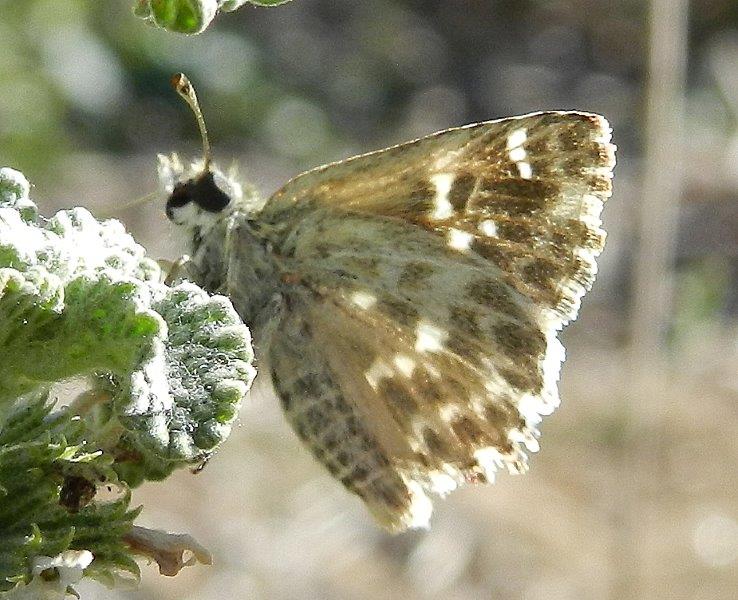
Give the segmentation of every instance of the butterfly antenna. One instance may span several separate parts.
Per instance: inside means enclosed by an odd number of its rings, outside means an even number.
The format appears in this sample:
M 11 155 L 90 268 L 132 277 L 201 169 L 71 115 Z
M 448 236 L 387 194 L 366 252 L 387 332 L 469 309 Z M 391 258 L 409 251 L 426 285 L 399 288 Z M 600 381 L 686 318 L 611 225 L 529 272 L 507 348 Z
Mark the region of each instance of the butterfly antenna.
M 212 160 L 211 148 L 205 123 L 196 94 L 194 87 L 186 75 L 182 73 L 178 73 L 173 75 L 170 81 L 172 86 L 175 90 L 185 101 L 194 113 L 202 139 L 204 156 L 204 171 L 209 171 Z
M 131 208 L 147 202 L 159 196 L 159 192 L 151 192 L 123 204 L 110 211 L 102 211 L 97 214 L 100 219 L 105 219 L 112 218 Z

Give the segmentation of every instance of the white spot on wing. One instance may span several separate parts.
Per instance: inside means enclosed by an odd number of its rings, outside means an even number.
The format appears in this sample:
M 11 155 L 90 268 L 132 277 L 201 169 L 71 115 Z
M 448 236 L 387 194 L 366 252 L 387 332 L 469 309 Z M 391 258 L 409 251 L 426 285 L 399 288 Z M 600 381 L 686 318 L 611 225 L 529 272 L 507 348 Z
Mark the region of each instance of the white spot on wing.
M 519 146 L 509 150 L 509 157 L 511 161 L 517 162 L 525 160 L 527 158 L 527 154 L 524 148 Z
M 419 484 L 415 481 L 403 478 L 408 488 L 410 495 L 409 520 L 408 525 L 411 528 L 429 528 L 429 524 L 432 511 L 432 503 Z
M 539 397 L 531 394 L 524 394 L 518 401 L 518 410 L 525 420 L 526 425 L 529 427 L 534 427 L 541 422 L 541 414 L 551 414 L 552 410 L 545 413 L 542 413 L 542 404 Z
M 411 377 L 416 365 L 415 361 L 407 355 L 397 354 L 394 358 L 394 362 L 397 368 L 401 373 L 407 377 Z
M 520 175 L 522 179 L 532 179 L 532 167 L 528 161 L 518 161 L 517 165 Z
M 561 366 L 565 358 L 565 349 L 557 337 L 557 333 L 555 329 L 550 329 L 545 332 L 547 340 L 547 349 L 543 360 L 542 367 L 544 383 L 544 388 L 543 399 L 546 404 L 546 412 L 541 411 L 541 414 L 550 414 L 553 410 L 559 406 L 560 400 L 559 400 L 557 383 L 559 379 Z
M 501 454 L 496 448 L 488 447 L 477 449 L 474 453 L 474 457 L 477 462 L 484 471 L 488 480 L 493 481 L 497 470 L 505 464 Z
M 512 131 L 508 136 L 507 143 L 507 149 L 511 150 L 521 146 L 527 139 L 527 133 L 526 129 L 521 127 Z
M 602 200 L 593 194 L 584 194 L 581 199 L 581 204 L 577 206 L 578 218 L 592 229 L 598 229 L 602 223 L 600 216 L 603 206 Z
M 443 344 L 449 333 L 426 321 L 422 321 L 417 325 L 416 332 L 416 340 L 415 349 L 419 352 L 437 352 L 443 350 Z
M 375 296 L 369 293 L 361 291 L 358 291 L 353 293 L 351 297 L 351 301 L 356 305 L 365 310 L 369 309 L 375 304 L 377 300 Z
M 433 492 L 442 496 L 446 495 L 457 488 L 458 484 L 452 477 L 445 473 L 440 471 L 433 471 L 429 473 L 430 487 Z
M 498 233 L 496 224 L 494 220 L 488 219 L 481 222 L 478 227 L 481 232 L 485 235 L 491 237 L 497 237 Z
M 538 452 L 540 449 L 540 445 L 533 433 L 529 433 L 525 437 L 524 442 L 530 452 Z
M 530 163 L 527 159 L 527 153 L 523 146 L 527 138 L 527 132 L 525 128 L 519 128 L 509 133 L 507 141 L 507 147 L 509 158 L 512 162 L 516 163 L 520 177 L 524 179 L 532 179 L 532 167 Z
M 524 444 L 530 452 L 537 452 L 541 449 L 538 441 L 533 435 L 532 431 L 527 431 L 523 432 L 518 430 L 511 430 L 509 433 L 509 438 L 513 441 Z
M 394 372 L 390 366 L 386 364 L 383 360 L 378 358 L 372 364 L 367 370 L 364 375 L 368 383 L 375 389 L 382 380 L 393 377 Z
M 447 219 L 453 215 L 453 208 L 448 198 L 450 193 L 455 176 L 453 173 L 440 173 L 432 176 L 430 179 L 436 189 L 436 194 L 434 200 L 434 209 L 431 214 L 431 218 L 436 219 Z
M 454 404 L 445 404 L 439 408 L 439 412 L 440 416 L 446 423 L 450 423 L 454 421 L 459 417 L 460 413 L 459 407 Z
M 437 158 L 432 168 L 437 171 L 441 171 L 446 169 L 453 163 L 457 162 L 459 157 L 461 153 L 461 150 L 455 150 L 446 152 Z
M 561 364 L 565 357 L 565 351 L 563 346 L 557 338 L 555 328 L 552 327 L 544 331 L 547 339 L 547 349 L 540 367 L 543 374 L 543 388 L 540 394 L 524 394 L 518 401 L 518 410 L 525 420 L 527 428 L 533 430 L 541 420 L 541 415 L 550 415 L 560 404 L 557 385 Z M 520 440 L 527 444 L 531 451 L 538 441 Z
M 451 228 L 448 233 L 448 245 L 452 248 L 463 252 L 469 250 L 472 241 L 474 237 L 473 234 L 460 230 Z

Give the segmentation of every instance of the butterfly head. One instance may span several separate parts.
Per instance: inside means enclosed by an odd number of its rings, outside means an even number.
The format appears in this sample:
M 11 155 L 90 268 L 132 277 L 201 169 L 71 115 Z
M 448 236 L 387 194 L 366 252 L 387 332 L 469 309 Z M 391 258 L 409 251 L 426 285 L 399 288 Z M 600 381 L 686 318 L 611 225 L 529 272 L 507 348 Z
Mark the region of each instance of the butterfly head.
M 209 225 L 229 214 L 240 203 L 243 194 L 241 186 L 234 177 L 226 175 L 214 167 L 204 169 L 202 163 L 196 162 L 185 168 L 177 155 L 167 156 L 159 155 L 159 176 L 162 186 L 167 194 L 167 198 L 165 211 L 168 218 L 176 224 L 191 228 L 207 229 Z

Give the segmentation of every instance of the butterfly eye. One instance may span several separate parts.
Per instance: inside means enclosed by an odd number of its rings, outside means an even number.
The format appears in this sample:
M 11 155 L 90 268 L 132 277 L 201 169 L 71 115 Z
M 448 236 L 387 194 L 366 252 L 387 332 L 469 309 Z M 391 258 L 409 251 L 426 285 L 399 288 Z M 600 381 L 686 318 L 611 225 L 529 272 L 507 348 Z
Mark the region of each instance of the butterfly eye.
M 193 200 L 191 187 L 192 185 L 192 181 L 177 183 L 167 201 L 165 211 L 167 216 L 170 220 L 174 220 L 174 209 L 183 207 Z
M 209 212 L 219 212 L 226 208 L 231 200 L 230 196 L 217 186 L 213 173 L 209 171 L 204 173 L 192 183 L 192 190 L 191 199 L 202 209 Z
M 217 186 L 213 173 L 209 171 L 197 177 L 176 185 L 167 201 L 166 212 L 168 218 L 174 221 L 174 210 L 185 206 L 192 201 L 204 211 L 214 213 L 220 212 L 228 206 L 231 200 L 230 196 Z

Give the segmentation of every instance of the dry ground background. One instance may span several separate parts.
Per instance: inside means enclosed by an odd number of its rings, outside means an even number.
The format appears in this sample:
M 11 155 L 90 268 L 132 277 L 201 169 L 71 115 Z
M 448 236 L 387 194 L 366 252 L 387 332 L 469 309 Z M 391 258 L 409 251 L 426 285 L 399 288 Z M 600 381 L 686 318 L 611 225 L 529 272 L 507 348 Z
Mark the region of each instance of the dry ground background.
M 154 190 L 156 152 L 197 153 L 196 131 L 179 100 L 167 88 L 168 75 L 182 69 L 196 82 L 219 159 L 239 161 L 242 172 L 267 193 L 304 168 L 461 123 L 542 109 L 575 108 L 600 112 L 610 118 L 619 149 L 614 196 L 603 216 L 610 236 L 595 290 L 586 298 L 579 321 L 563 334 L 569 357 L 562 373 L 562 407 L 543 423 L 542 449 L 526 477 L 501 476 L 493 487 L 460 490 L 437 504 L 432 530 L 391 537 L 377 529 L 359 504 L 328 477 L 298 445 L 264 380 L 256 388 L 229 443 L 198 477 L 183 473 L 135 492 L 134 500 L 145 505 L 141 523 L 192 533 L 215 553 L 216 566 L 188 569 L 173 579 L 162 579 L 147 565 L 137 591 L 110 591 L 85 585 L 83 598 L 140 599 L 498 599 L 547 600 L 624 599 L 733 600 L 738 586 L 738 107 L 738 7 L 734 0 L 692 1 L 685 53 L 667 43 L 658 58 L 664 73 L 685 67 L 685 89 L 658 89 L 661 71 L 649 78 L 649 53 L 658 43 L 647 10 L 664 0 L 483 1 L 479 0 L 300 0 L 272 10 L 249 8 L 222 17 L 202 36 L 186 40 L 149 28 L 131 17 L 129 0 L 0 0 L 0 163 L 21 169 L 36 185 L 35 196 L 46 212 L 78 204 L 121 219 L 156 256 L 175 258 L 183 247 L 156 201 L 124 210 L 125 202 Z M 648 138 L 649 98 L 656 88 L 667 127 Z M 660 34 L 680 40 L 679 0 L 658 21 Z M 669 138 L 669 119 L 682 99 L 684 144 Z M 657 323 L 655 339 L 640 323 Z

